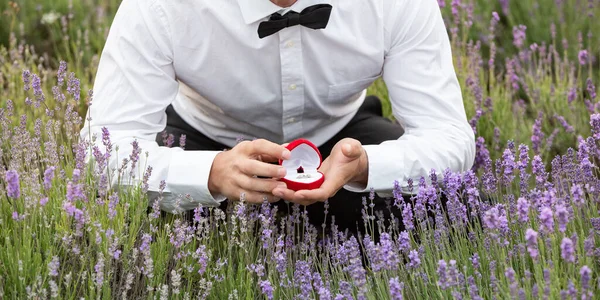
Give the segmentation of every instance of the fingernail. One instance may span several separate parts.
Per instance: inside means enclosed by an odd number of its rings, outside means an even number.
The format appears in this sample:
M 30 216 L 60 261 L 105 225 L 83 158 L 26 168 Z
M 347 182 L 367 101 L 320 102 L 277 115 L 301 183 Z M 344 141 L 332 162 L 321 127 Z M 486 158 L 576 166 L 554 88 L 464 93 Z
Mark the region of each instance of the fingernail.
M 289 159 L 291 156 L 291 152 L 289 150 L 285 149 L 282 153 L 282 158 L 285 159 Z
M 285 177 L 285 176 L 287 172 L 288 171 L 284 168 L 279 168 L 278 172 L 278 176 L 281 177 Z M 284 187 L 285 189 L 285 186 Z

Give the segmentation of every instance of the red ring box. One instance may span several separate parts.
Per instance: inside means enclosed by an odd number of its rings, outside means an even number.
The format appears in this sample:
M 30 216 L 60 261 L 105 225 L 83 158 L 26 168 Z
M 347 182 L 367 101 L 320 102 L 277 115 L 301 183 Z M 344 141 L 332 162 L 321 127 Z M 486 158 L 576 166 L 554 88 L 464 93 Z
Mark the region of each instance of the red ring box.
M 291 151 L 291 157 L 285 161 L 280 160 L 279 164 L 286 168 L 288 174 L 280 180 L 286 183 L 288 189 L 296 191 L 301 190 L 310 190 L 319 188 L 324 181 L 324 174 L 318 171 L 319 168 L 322 162 L 322 157 L 317 147 L 312 143 L 305 139 L 299 139 L 289 143 L 286 148 Z

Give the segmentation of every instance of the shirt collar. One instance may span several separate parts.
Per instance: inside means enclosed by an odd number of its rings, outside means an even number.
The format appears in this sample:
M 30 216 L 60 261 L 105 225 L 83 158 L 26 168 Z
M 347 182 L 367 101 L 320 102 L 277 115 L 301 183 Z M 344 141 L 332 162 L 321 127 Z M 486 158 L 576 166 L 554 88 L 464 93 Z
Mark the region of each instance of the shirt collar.
M 274 4 L 269 0 L 238 0 L 239 5 L 245 22 L 246 24 L 250 24 L 267 17 L 276 12 L 283 14 L 291 10 L 296 12 L 300 12 L 306 7 L 317 4 L 330 4 L 331 0 L 299 0 L 288 8 L 283 8 Z

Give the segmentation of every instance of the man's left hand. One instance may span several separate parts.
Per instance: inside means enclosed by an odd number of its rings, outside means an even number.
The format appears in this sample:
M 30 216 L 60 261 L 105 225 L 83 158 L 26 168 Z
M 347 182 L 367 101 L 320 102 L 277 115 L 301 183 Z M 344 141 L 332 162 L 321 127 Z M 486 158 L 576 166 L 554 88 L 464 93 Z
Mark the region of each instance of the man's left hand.
M 295 192 L 288 189 L 281 189 L 277 188 L 272 191 L 274 195 L 286 200 L 303 205 L 309 205 L 319 201 L 323 202 L 333 196 L 345 185 L 349 183 L 356 183 L 363 186 L 367 186 L 368 174 L 368 157 L 359 140 L 346 138 L 339 141 L 333 148 L 329 156 L 323 162 L 319 170 L 326 177 L 320 188 L 312 190 L 300 190 Z

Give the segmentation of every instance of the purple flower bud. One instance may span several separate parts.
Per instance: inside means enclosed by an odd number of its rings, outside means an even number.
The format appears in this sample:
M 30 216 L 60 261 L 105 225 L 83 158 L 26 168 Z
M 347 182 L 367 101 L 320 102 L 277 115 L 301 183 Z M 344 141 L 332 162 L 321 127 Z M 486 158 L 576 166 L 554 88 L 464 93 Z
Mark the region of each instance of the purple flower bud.
M 519 221 L 523 223 L 527 222 L 529 218 L 529 211 L 530 205 L 528 200 L 522 197 L 520 197 L 517 201 L 517 210 L 519 218 Z
M 578 55 L 578 57 L 580 65 L 585 65 L 588 61 L 588 51 L 586 50 L 581 50 Z
M 30 89 L 31 77 L 31 72 L 28 70 L 24 70 L 22 74 L 22 78 L 24 85 L 24 91 L 28 91 Z
M 270 300 L 274 299 L 273 294 L 274 290 L 270 282 L 271 281 L 266 280 L 258 282 L 261 289 L 262 294 Z
M 571 189 L 572 197 L 572 201 L 575 206 L 580 207 L 584 204 L 584 194 L 582 186 L 579 184 L 574 184 Z
M 49 274 L 51 277 L 55 277 L 58 276 L 58 271 L 60 264 L 60 262 L 58 256 L 53 256 L 52 260 L 48 263 L 48 268 Z
M 568 262 L 575 262 L 575 252 L 574 245 L 571 239 L 567 237 L 564 237 L 561 243 L 561 258 Z
M 394 277 L 389 280 L 390 298 L 394 300 L 402 300 L 403 298 L 402 292 L 404 285 L 404 283 L 399 282 L 399 281 L 398 277 Z
M 555 208 L 555 213 L 558 221 L 559 227 L 559 231 L 564 233 L 566 231 L 566 227 L 569 221 L 569 217 L 568 212 L 565 206 L 561 204 L 557 204 Z
M 525 237 L 527 245 L 527 250 L 532 258 L 533 260 L 537 260 L 539 252 L 538 253 L 537 240 L 538 234 L 537 232 L 530 228 L 526 231 Z
M 526 38 L 526 29 L 528 28 L 524 25 L 521 25 L 513 27 L 513 43 L 517 48 L 521 48 Z
M 419 257 L 419 253 L 415 250 L 411 250 L 408 256 L 409 260 L 408 267 L 412 269 L 414 269 L 419 267 L 421 263 L 421 261 Z
M 592 128 L 593 138 L 596 140 L 600 140 L 600 114 L 594 114 L 590 116 L 591 120 L 590 119 L 590 124 Z
M 540 230 L 547 233 L 552 233 L 554 230 L 554 220 L 552 211 L 550 207 L 545 206 L 541 209 L 539 217 L 540 221 Z
M 591 218 L 590 221 L 592 225 L 592 228 L 599 233 L 600 233 L 600 218 Z
M 44 173 L 43 183 L 45 190 L 49 190 L 50 189 L 52 185 L 52 181 L 54 177 L 54 172 L 56 168 L 57 167 L 52 166 L 48 168 L 47 168 Z
M 541 111 L 538 114 L 538 116 L 535 121 L 532 130 L 532 134 L 531 139 L 533 150 L 535 154 L 539 154 L 540 153 L 542 140 L 543 140 L 545 135 L 542 131 L 542 123 L 543 115 Z
M 47 204 L 48 200 L 48 197 L 44 197 L 40 199 L 39 204 L 43 207 Z
M 7 195 L 10 198 L 15 198 L 13 199 L 19 198 L 21 193 L 20 188 L 19 174 L 14 170 L 8 170 L 5 174 L 5 180 L 7 185 L 6 189 Z
M 414 228 L 413 212 L 410 203 L 404 203 L 404 208 L 402 212 L 402 219 L 405 229 L 409 231 L 413 230 Z
M 592 272 L 590 268 L 588 266 L 584 265 L 580 270 L 581 281 L 581 285 L 583 290 L 587 290 L 590 289 L 591 274 Z

